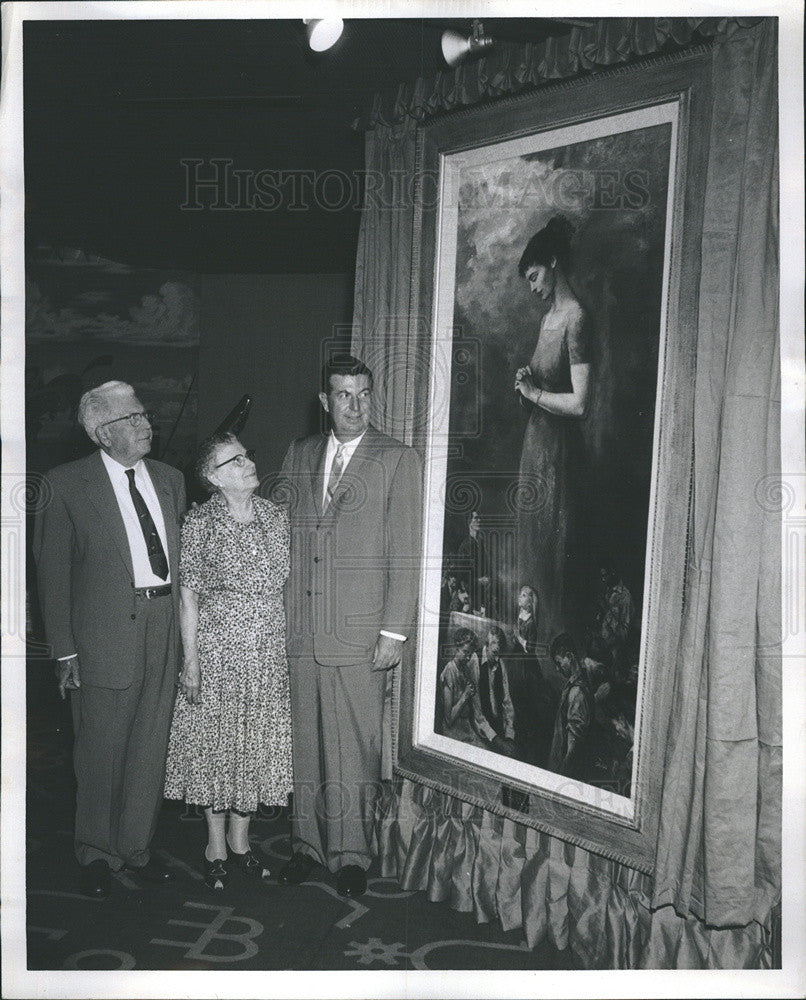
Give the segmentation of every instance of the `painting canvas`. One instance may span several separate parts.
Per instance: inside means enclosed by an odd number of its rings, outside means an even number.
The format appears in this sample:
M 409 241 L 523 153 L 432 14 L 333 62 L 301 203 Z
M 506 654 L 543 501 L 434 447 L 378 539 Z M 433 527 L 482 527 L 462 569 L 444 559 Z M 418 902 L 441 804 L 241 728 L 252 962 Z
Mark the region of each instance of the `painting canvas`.
M 679 104 L 671 102 L 440 156 L 430 422 L 428 434 L 425 560 L 414 732 L 415 745 L 623 817 L 633 816 L 645 654 L 642 616 L 650 566 L 660 390 L 662 385 Z M 538 247 L 539 264 L 523 250 Z

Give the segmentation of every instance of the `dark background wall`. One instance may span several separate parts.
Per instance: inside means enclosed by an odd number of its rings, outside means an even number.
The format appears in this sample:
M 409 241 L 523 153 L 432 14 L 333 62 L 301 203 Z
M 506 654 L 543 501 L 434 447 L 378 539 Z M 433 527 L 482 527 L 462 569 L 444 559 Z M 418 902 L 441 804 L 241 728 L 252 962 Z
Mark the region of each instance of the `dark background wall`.
M 43 446 L 29 454 L 40 469 L 74 457 L 91 446 L 74 421 L 77 400 L 83 390 L 113 377 L 139 383 L 191 378 L 193 402 L 181 415 L 182 448 L 163 457 L 184 468 L 198 436 L 208 434 L 246 392 L 254 398 L 243 441 L 257 449 L 261 474 L 279 465 L 289 440 L 318 428 L 316 389 L 323 343 L 336 335 L 347 345 L 362 187 L 364 135 L 351 127 L 375 91 L 438 68 L 441 25 L 414 21 L 349 20 L 338 46 L 321 56 L 310 52 L 301 20 L 26 22 L 24 33 L 26 244 L 29 286 L 28 383 L 57 418 L 47 417 Z M 159 286 L 109 294 L 109 284 L 144 268 L 180 272 L 195 294 L 198 354 L 188 351 L 176 363 L 145 337 L 124 339 L 121 333 L 145 294 L 157 295 Z M 282 173 L 276 201 L 256 201 L 254 184 L 243 198 L 233 171 Z M 220 190 L 188 191 L 186 161 L 198 162 L 198 179 L 214 176 L 216 160 L 229 164 Z M 46 383 L 65 369 L 72 378 L 68 393 L 55 394 Z M 84 370 L 95 355 L 113 355 L 113 361 Z M 336 208 L 321 199 L 339 196 L 339 176 L 346 189 Z M 328 188 L 318 188 L 315 178 L 335 177 Z M 163 440 L 168 439 L 171 411 L 165 414 Z
M 180 269 L 200 273 L 337 273 L 353 268 L 361 202 L 364 134 L 352 125 L 370 109 L 374 91 L 394 94 L 398 86 L 445 69 L 439 41 L 446 26 L 468 33 L 471 18 L 349 18 L 335 47 L 319 55 L 309 50 L 302 18 L 290 19 L 29 21 L 23 26 L 26 231 L 28 246 L 62 244 L 138 267 Z M 186 160 L 199 160 L 199 177 L 214 175 L 213 159 L 228 163 L 229 181 L 214 210 L 215 195 L 208 189 L 199 199 L 204 208 L 188 209 Z M 570 25 L 539 19 L 513 21 L 518 41 L 571 32 Z M 269 172 L 277 182 L 278 197 L 257 200 L 254 183 L 240 191 L 232 171 Z M 489 28 L 512 38 L 509 22 L 484 20 Z M 316 183 L 331 175 L 327 187 Z
M 278 274 L 274 275 L 203 275 L 195 279 L 200 311 L 200 340 L 198 385 L 200 438 L 211 432 L 245 393 L 253 398 L 250 415 L 241 437 L 245 446 L 256 448 L 259 473 L 262 477 L 278 469 L 291 439 L 319 429 L 321 408 L 316 397 L 323 350 L 335 342 L 349 349 L 352 304 L 352 274 Z
M 126 366 L 83 369 L 60 419 L 70 426 L 76 398 L 91 379 L 195 377 L 200 434 L 208 433 L 245 392 L 255 396 L 245 438 L 258 449 L 261 470 L 279 462 L 289 438 L 316 428 L 315 392 L 322 342 L 351 319 L 351 296 L 363 186 L 364 134 L 353 125 L 367 114 L 375 92 L 394 93 L 399 84 L 444 70 L 439 38 L 446 27 L 468 32 L 471 19 L 347 19 L 340 42 L 322 55 L 309 50 L 302 20 L 298 19 L 27 21 L 23 31 L 26 253 L 29 264 L 42 260 L 59 262 L 60 285 L 49 282 L 47 306 L 61 323 L 60 309 L 91 314 L 91 322 L 71 326 L 72 337 L 103 342 L 115 333 L 116 351 L 98 346 L 98 352 L 124 358 L 121 330 L 142 302 L 117 294 L 102 301 L 82 276 L 87 261 L 125 271 L 144 269 L 183 273 L 198 294 L 199 368 L 188 356 L 187 371 L 165 373 L 162 358 L 143 342 L 131 343 Z M 44 307 L 39 304 L 41 347 L 29 371 L 32 382 L 51 373 L 57 363 Z M 524 18 L 516 24 L 519 39 L 568 33 L 570 25 Z M 191 178 L 221 178 L 217 188 L 191 185 Z M 65 453 L 58 442 L 41 461 Z M 272 195 L 258 198 L 266 181 L 271 183 Z M 181 466 L 185 454 L 174 453 L 167 459 Z M 182 415 L 184 434 L 191 410 Z

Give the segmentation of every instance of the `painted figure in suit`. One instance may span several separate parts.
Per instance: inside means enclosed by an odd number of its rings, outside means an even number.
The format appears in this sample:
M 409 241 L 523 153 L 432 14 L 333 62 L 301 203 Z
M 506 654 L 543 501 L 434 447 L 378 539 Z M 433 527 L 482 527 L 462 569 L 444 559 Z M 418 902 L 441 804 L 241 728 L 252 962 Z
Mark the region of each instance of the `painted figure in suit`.
M 373 815 L 381 770 L 382 724 L 387 672 L 401 662 L 414 624 L 420 543 L 421 464 L 416 451 L 377 431 L 369 422 L 373 383 L 371 370 L 350 355 L 335 355 L 323 368 L 320 401 L 332 424 L 331 434 L 293 441 L 283 463 L 283 481 L 288 493 L 292 533 L 291 573 L 287 587 L 287 622 L 292 714 L 294 791 L 292 834 L 294 853 L 279 878 L 290 885 L 305 881 L 317 861 L 337 873 L 336 885 L 342 895 L 358 896 L 366 889 L 366 872 L 372 855 Z
M 81 867 L 81 891 L 101 899 L 108 893 L 110 871 L 124 868 L 137 872 L 142 882 L 169 882 L 174 874 L 148 852 L 161 803 L 168 736 L 177 678 L 177 628 L 179 524 L 186 503 L 183 476 L 171 467 L 145 458 L 151 446 L 153 417 L 145 411 L 131 386 L 115 380 L 86 392 L 79 403 L 78 419 L 99 450 L 87 457 L 55 468 L 47 475 L 53 495 L 35 524 L 34 550 L 46 636 L 55 660 L 61 697 L 70 689 L 75 738 L 74 763 L 77 782 L 75 852 Z
M 506 651 L 506 636 L 499 626 L 491 625 L 488 630 L 486 643 L 482 651 L 473 705 L 474 725 L 484 744 L 502 755 L 515 756 L 514 731 L 515 713 L 510 694 L 507 672 L 502 656 Z

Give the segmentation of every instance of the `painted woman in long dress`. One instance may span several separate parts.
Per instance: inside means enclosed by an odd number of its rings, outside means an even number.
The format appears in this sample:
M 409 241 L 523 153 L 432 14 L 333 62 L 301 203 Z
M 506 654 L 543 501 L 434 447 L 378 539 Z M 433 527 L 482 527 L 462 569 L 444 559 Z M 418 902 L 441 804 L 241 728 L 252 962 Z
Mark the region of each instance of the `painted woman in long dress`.
M 561 631 L 577 632 L 577 618 L 584 609 L 577 608 L 582 589 L 580 502 L 586 488 L 581 423 L 586 417 L 592 388 L 591 359 L 587 315 L 567 280 L 573 227 L 566 218 L 557 215 L 528 242 L 519 263 L 519 272 L 535 295 L 548 304 L 530 363 L 515 372 L 515 389 L 530 413 L 523 440 L 518 489 L 518 555 L 519 585 L 536 588 L 541 609 L 538 638 L 545 644 Z

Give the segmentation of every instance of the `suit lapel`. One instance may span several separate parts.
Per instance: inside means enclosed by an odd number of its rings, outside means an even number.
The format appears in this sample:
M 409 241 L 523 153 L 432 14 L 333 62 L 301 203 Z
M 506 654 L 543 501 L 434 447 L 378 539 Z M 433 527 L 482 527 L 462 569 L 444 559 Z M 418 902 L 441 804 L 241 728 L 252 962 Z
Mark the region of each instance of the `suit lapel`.
M 378 434 L 373 427 L 369 426 L 346 468 L 337 486 L 325 516 L 336 516 L 339 512 L 339 505 L 342 495 L 347 491 L 351 489 L 355 490 L 357 482 L 362 479 L 362 471 L 368 458 L 372 452 L 374 444 L 374 437 Z M 320 479 L 320 491 L 324 489 L 323 480 Z M 363 482 L 366 483 L 366 471 L 363 475 Z M 321 465 L 324 466 L 324 453 Z
M 134 580 L 134 573 L 128 539 L 124 523 L 113 487 L 99 451 L 89 458 L 84 474 L 87 498 L 94 507 L 120 555 L 132 580 Z
M 324 470 L 328 437 L 323 435 L 321 442 L 317 442 L 312 451 L 310 474 L 314 505 L 318 517 L 321 521 L 323 514 Z

